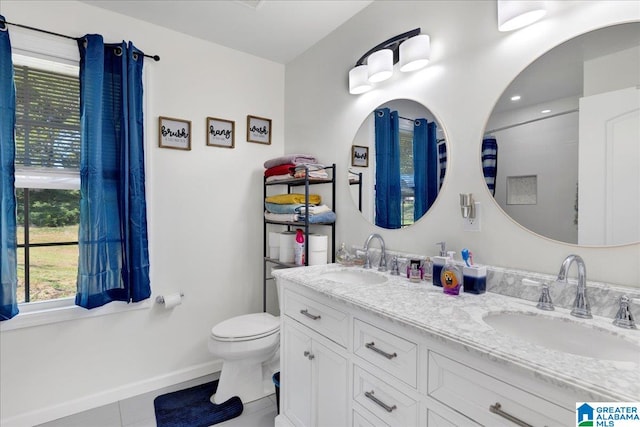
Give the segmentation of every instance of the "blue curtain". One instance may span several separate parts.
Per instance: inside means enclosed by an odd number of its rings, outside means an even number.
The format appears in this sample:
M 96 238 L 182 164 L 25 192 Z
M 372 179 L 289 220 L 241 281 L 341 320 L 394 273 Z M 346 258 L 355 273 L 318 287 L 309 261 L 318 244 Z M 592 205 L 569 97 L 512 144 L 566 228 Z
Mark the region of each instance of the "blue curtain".
M 0 161 L 1 165 L 0 176 L 0 275 L 1 282 L 0 293 L 0 320 L 7 320 L 18 314 L 17 297 L 17 266 L 16 249 L 17 245 L 16 234 L 16 201 L 14 188 L 15 176 L 15 142 L 14 137 L 15 115 L 15 90 L 9 33 L 4 17 L 0 15 Z
M 438 158 L 436 134 L 436 122 L 429 123 L 426 119 L 421 118 L 414 121 L 413 144 L 413 153 L 415 184 L 414 221 L 418 220 L 426 213 L 437 197 L 439 190 L 438 165 Z
M 441 188 L 446 174 L 447 164 L 447 154 L 446 141 L 440 140 L 438 143 L 438 153 L 439 169 L 440 171 L 438 188 Z
M 81 163 L 81 186 L 78 288 L 75 304 L 87 308 L 99 307 L 114 300 L 136 302 L 150 297 L 150 289 L 144 175 L 142 96 L 143 54 L 130 43 L 104 44 L 101 35 L 88 35 L 78 41 L 80 53 Z
M 375 225 L 390 229 L 401 228 L 401 200 L 400 167 L 399 120 L 398 111 L 391 112 L 389 108 L 375 109 L 375 143 L 376 151 L 375 204 L 376 208 Z
M 493 196 L 495 196 L 495 188 L 497 172 L 497 164 L 498 148 L 497 141 L 495 137 L 490 136 L 483 139 L 482 144 L 481 160 L 482 162 L 483 174 L 488 188 Z

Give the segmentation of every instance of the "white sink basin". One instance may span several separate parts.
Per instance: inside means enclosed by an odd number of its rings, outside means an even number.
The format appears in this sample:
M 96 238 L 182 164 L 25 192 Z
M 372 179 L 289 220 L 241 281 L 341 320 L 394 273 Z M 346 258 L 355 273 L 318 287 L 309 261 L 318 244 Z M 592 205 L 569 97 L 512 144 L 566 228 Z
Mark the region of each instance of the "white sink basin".
M 338 271 L 332 271 L 321 274 L 322 278 L 336 282 L 347 284 L 380 284 L 387 281 L 387 276 L 373 272 L 358 270 L 340 270 Z
M 581 356 L 599 359 L 640 363 L 640 347 L 608 330 L 588 326 L 570 319 L 516 312 L 489 313 L 482 320 L 499 332 L 537 344 L 551 349 Z

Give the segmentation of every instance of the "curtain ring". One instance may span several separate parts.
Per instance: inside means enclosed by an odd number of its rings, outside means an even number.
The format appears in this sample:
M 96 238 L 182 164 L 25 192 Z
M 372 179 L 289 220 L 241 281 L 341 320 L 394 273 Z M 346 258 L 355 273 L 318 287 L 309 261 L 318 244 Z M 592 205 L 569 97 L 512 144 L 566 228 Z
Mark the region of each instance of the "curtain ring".
M 117 56 L 122 56 L 123 50 L 122 52 L 122 48 L 118 46 L 119 47 L 114 48 L 114 54 Z
M 0 27 L 0 31 L 8 31 L 8 26 L 6 22 L 7 21 L 2 20 L 1 22 L 0 20 L 0 24 L 3 25 Z
M 133 52 L 132 55 L 133 60 L 136 61 L 137 61 L 139 56 L 137 52 Z
M 86 50 L 88 46 L 88 40 L 89 39 L 85 38 L 83 40 L 83 46 Z
M 376 113 L 378 117 L 384 117 L 384 111 L 381 110 L 377 110 Z
M 415 120 L 414 123 L 415 126 L 421 126 L 421 124 L 419 120 Z

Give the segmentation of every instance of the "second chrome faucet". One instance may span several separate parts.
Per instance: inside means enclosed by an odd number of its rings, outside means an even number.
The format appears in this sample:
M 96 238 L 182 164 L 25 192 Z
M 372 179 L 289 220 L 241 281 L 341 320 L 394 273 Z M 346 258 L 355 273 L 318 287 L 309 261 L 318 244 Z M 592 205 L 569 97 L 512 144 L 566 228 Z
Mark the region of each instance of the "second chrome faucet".
M 590 304 L 587 293 L 586 280 L 586 267 L 584 261 L 580 256 L 574 254 L 566 257 L 563 262 L 557 277 L 557 281 L 567 283 L 567 276 L 570 266 L 574 263 L 576 264 L 578 271 L 576 295 L 572 308 L 571 315 L 581 318 L 592 318 Z

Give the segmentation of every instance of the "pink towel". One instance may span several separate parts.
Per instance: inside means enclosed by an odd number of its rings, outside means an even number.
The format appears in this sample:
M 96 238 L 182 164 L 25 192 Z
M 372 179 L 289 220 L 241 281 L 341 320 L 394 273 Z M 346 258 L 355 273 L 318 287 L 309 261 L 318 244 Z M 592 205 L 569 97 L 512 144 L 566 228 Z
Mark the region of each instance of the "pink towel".
M 276 166 L 289 163 L 295 164 L 308 163 L 317 163 L 317 159 L 311 155 L 303 154 L 290 154 L 286 155 L 265 161 L 264 166 L 265 169 L 269 169 Z

